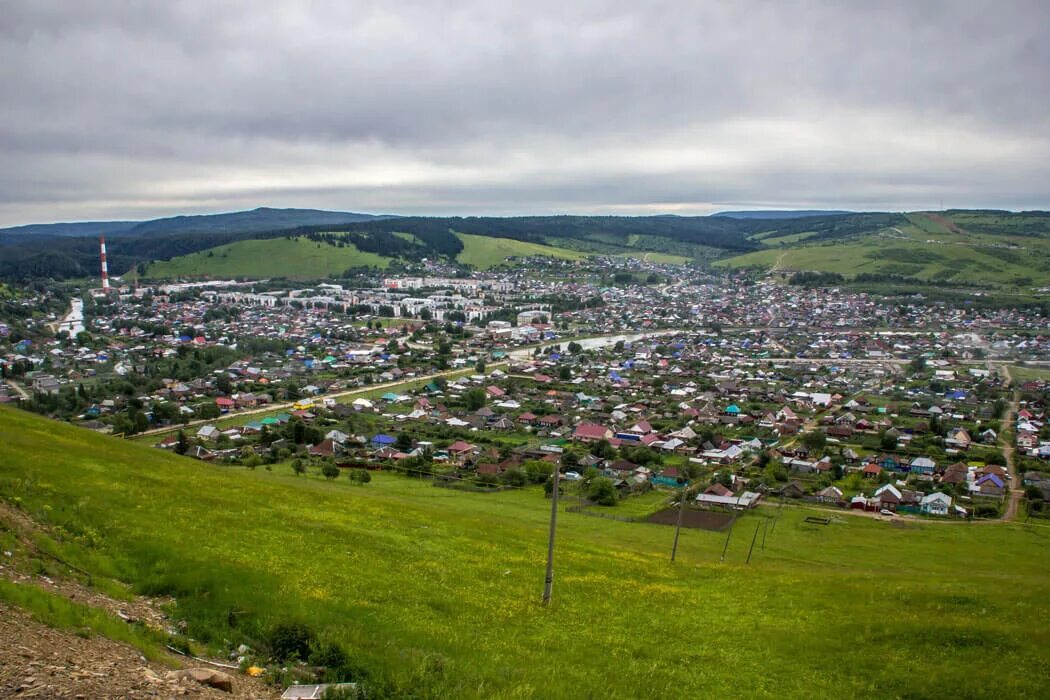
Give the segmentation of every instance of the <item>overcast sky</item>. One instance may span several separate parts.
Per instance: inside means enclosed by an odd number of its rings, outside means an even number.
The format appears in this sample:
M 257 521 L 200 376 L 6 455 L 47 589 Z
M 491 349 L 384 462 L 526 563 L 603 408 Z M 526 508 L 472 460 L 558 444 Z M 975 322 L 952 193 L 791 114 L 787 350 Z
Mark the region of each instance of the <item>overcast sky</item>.
M 926 209 L 944 207 L 1050 208 L 1050 1 L 1004 1 L 666 2 L 345 2 L 0 2 L 0 225 L 67 220 L 135 218 L 281 205 L 406 214 L 703 213 L 730 208 Z

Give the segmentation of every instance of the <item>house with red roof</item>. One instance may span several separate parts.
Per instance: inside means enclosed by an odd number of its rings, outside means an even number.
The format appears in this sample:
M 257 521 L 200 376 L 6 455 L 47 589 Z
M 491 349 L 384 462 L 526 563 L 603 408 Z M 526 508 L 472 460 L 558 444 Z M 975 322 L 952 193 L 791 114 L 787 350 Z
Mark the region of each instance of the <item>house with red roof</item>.
M 475 446 L 462 440 L 459 440 L 448 446 L 447 451 L 452 461 L 458 464 L 462 464 L 468 460 L 478 452 L 478 448 Z
M 573 435 L 573 439 L 577 441 L 587 443 L 598 442 L 602 440 L 610 440 L 613 436 L 613 432 L 608 428 L 599 424 L 587 422 L 582 422 L 576 426 Z

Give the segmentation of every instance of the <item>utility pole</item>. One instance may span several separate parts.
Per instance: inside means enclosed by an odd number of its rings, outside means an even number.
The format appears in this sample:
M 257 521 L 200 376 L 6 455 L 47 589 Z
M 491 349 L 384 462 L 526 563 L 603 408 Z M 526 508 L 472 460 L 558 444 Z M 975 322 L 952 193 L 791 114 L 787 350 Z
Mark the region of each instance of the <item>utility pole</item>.
M 746 562 L 747 565 L 750 561 L 757 536 L 759 528 L 761 525 L 761 523 L 756 523 L 756 526 L 752 541 L 749 550 Z
M 727 552 L 728 546 L 733 528 L 735 524 L 736 517 L 734 516 L 730 522 L 729 527 L 727 532 L 727 536 L 725 541 L 722 554 L 720 558 L 720 563 L 724 561 Z
M 670 561 L 674 562 L 676 558 L 676 554 L 679 540 L 680 530 L 682 523 L 685 509 L 686 493 L 688 482 L 682 478 L 681 482 L 680 505 L 677 520 L 672 552 Z
M 765 547 L 766 538 L 769 527 L 769 522 L 770 518 L 766 517 L 763 528 L 763 537 L 762 541 L 761 546 L 762 551 L 764 551 Z
M 553 561 L 554 551 L 559 488 L 560 466 L 556 464 L 552 475 L 553 479 L 552 501 L 549 538 L 545 582 L 542 603 L 545 606 L 549 605 L 552 593 L 553 579 Z

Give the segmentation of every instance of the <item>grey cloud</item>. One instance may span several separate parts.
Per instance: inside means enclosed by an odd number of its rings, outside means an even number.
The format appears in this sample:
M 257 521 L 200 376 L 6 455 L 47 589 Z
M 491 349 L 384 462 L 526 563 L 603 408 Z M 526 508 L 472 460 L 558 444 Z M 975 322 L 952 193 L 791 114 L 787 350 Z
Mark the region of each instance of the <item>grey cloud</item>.
M 276 204 L 418 212 L 645 211 L 660 204 L 703 211 L 720 202 L 769 202 L 779 206 L 931 206 L 942 198 L 957 206 L 1046 206 L 1050 48 L 1040 35 L 1050 21 L 1046 2 L 954 2 L 552 3 L 276 3 L 55 3 L 28 1 L 5 3 L 0 32 L 0 224 L 84 216 L 166 213 Z M 782 144 L 806 144 L 811 152 L 783 154 L 771 135 L 779 124 Z M 1009 156 L 988 156 L 982 144 L 1010 144 Z M 899 141 L 902 133 L 924 134 L 930 146 Z M 729 125 L 763 124 L 761 139 Z M 676 147 L 695 156 L 666 163 Z M 800 124 L 829 123 L 823 135 Z

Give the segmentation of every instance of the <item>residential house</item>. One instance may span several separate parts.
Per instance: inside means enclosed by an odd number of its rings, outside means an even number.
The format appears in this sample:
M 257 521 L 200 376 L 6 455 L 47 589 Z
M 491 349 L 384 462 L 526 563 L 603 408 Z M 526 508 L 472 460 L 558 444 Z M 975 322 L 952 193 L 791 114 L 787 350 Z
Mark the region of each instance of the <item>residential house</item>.
M 920 502 L 920 510 L 924 513 L 934 515 L 947 515 L 952 505 L 952 499 L 949 495 L 939 492 L 933 492 L 923 497 Z

